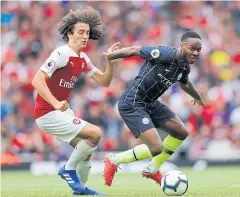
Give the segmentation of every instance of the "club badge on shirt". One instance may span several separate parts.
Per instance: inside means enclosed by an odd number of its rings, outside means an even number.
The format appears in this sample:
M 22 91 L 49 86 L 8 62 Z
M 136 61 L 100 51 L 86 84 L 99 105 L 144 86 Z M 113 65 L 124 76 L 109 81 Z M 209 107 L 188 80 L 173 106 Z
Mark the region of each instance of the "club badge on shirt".
M 182 73 L 180 73 L 177 78 L 177 80 L 180 80 L 182 76 Z
M 151 56 L 154 58 L 158 58 L 160 54 L 160 51 L 157 49 L 155 49 L 151 51 Z

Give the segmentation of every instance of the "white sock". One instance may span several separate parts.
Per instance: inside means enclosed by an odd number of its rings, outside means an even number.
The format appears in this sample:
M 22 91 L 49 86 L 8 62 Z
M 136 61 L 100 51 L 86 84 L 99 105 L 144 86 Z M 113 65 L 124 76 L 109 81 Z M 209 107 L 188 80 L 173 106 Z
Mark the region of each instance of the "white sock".
M 65 165 L 65 169 L 68 170 L 76 170 L 77 166 L 80 162 L 86 160 L 86 159 L 97 147 L 86 140 L 80 140 L 74 149 L 74 150 L 72 154 L 69 159 Z
M 76 169 L 77 173 L 77 174 L 80 178 L 83 184 L 86 185 L 86 184 L 88 180 L 89 175 L 91 167 L 91 163 L 90 160 L 85 160 L 87 161 L 82 161 L 78 164 Z

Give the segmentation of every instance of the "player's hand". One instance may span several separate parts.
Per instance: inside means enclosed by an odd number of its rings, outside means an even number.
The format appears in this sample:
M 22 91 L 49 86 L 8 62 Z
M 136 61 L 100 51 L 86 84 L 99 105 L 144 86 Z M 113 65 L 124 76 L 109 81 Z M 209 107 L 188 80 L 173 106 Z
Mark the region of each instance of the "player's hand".
M 54 105 L 54 108 L 57 110 L 66 111 L 69 107 L 69 105 L 67 101 L 65 99 L 64 101 L 60 101 Z
M 118 49 L 120 49 L 121 43 L 119 42 L 117 42 L 113 44 L 107 51 L 108 52 L 104 52 L 103 54 L 105 57 L 107 61 L 112 61 L 114 60 L 109 60 L 109 56 L 115 51 Z
M 203 100 L 199 100 L 195 99 L 191 101 L 193 104 L 193 105 L 198 104 L 200 106 L 204 107 L 205 105 L 204 101 Z

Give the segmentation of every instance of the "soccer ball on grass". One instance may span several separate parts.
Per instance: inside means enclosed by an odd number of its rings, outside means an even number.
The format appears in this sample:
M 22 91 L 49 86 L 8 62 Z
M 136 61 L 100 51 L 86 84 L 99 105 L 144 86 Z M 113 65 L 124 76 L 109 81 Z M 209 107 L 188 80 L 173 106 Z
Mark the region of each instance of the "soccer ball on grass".
M 161 186 L 164 193 L 169 196 L 182 196 L 187 191 L 188 187 L 188 180 L 186 176 L 181 172 L 176 170 L 172 170 L 172 171 L 167 172 L 164 176 L 161 181 Z

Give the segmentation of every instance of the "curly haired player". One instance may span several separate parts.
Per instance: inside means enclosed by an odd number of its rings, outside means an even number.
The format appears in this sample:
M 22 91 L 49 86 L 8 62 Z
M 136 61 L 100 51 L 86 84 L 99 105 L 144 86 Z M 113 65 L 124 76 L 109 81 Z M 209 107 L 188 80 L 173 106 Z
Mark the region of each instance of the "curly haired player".
M 90 7 L 75 10 L 71 10 L 67 15 L 63 17 L 59 24 L 59 32 L 68 43 L 65 45 L 57 48 L 51 53 L 49 57 L 36 74 L 32 82 L 32 84 L 37 92 L 36 104 L 34 114 L 38 127 L 48 133 L 54 135 L 61 140 L 71 145 L 74 149 L 72 154 L 64 166 L 60 169 L 58 173 L 68 184 L 72 189 L 74 195 L 104 195 L 104 193 L 98 192 L 85 186 L 91 165 L 90 162 L 90 156 L 95 149 L 101 137 L 101 132 L 100 128 L 75 116 L 73 112 L 69 107 L 68 101 L 71 92 L 79 76 L 83 73 L 89 76 L 102 86 L 108 86 L 111 82 L 114 70 L 114 63 L 107 59 L 107 65 L 104 73 L 95 67 L 92 63 L 90 59 L 82 50 L 87 44 L 89 39 L 98 40 L 101 36 L 103 32 L 102 27 L 101 16 L 97 11 Z M 119 47 L 120 43 L 116 43 L 108 49 L 107 53 L 111 52 Z

